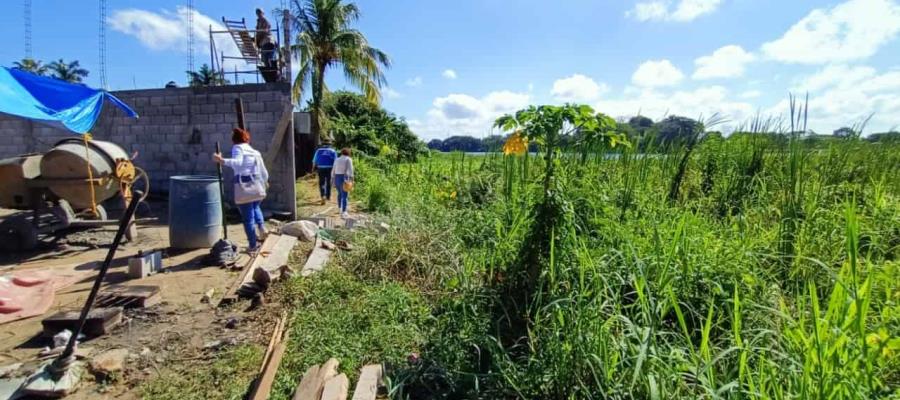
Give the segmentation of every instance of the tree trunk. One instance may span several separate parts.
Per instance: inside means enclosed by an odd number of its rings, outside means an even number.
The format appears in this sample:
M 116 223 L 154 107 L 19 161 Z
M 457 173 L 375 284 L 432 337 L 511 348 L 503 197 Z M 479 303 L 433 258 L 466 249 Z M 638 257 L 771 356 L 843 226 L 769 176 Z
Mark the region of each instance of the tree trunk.
M 311 110 L 311 133 L 313 136 L 314 147 L 318 148 L 323 134 L 321 120 L 323 116 L 322 105 L 324 90 L 324 65 L 318 64 L 315 66 L 316 70 L 312 85 L 313 87 Z

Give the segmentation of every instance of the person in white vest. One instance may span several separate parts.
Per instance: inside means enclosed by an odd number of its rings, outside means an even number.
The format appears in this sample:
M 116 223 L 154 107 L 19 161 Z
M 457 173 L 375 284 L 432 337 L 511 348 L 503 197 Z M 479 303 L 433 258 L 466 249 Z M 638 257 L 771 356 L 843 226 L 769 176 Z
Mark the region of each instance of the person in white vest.
M 268 184 L 269 175 L 260 152 L 250 146 L 250 132 L 240 128 L 234 128 L 232 138 L 233 146 L 230 158 L 225 158 L 219 153 L 212 155 L 215 161 L 228 167 L 234 171 L 234 199 L 239 209 L 249 244 L 249 251 L 254 252 L 260 247 L 259 241 L 266 235 L 263 216 L 260 206 L 265 197 Z
M 340 152 L 340 157 L 335 161 L 331 172 L 335 187 L 338 192 L 338 205 L 341 213 L 341 217 L 345 219 L 349 218 L 348 210 L 349 192 L 353 188 L 354 172 L 353 163 L 351 157 L 351 152 L 349 148 L 343 148 Z

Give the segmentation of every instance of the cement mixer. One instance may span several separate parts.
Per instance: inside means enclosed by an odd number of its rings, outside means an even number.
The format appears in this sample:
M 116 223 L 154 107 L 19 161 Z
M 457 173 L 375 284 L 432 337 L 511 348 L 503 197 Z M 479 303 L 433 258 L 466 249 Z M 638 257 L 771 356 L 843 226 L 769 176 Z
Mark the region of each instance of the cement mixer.
M 137 185 L 145 195 L 149 192 L 149 178 L 145 172 L 133 164 L 131 158 L 120 146 L 107 141 L 74 139 L 59 141 L 47 153 L 23 155 L 0 161 L 0 207 L 31 212 L 19 212 L 5 218 L 0 223 L 0 248 L 12 250 L 31 250 L 37 245 L 39 235 L 74 227 L 93 227 L 119 224 L 117 220 L 110 219 L 102 203 L 120 194 L 126 203 L 131 200 L 133 186 Z M 137 233 L 137 226 L 132 222 L 126 233 L 127 240 L 135 240 Z

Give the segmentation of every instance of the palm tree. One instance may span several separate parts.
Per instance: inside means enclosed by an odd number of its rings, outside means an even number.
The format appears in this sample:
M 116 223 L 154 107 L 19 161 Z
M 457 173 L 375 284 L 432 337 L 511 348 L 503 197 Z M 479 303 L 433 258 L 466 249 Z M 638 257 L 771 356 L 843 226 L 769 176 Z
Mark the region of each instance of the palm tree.
M 42 76 L 46 74 L 48 70 L 48 66 L 43 64 L 41 61 L 30 58 L 24 58 L 20 61 L 13 62 L 15 70 L 17 69 L 34 74 Z
M 62 59 L 57 60 L 59 61 L 54 61 L 49 65 L 49 69 L 53 72 L 52 76 L 57 79 L 72 83 L 80 83 L 89 75 L 89 71 L 81 67 L 78 60 L 67 63 Z
M 324 93 L 328 90 L 325 86 L 325 73 L 331 67 L 341 67 L 348 82 L 359 88 L 370 103 L 376 104 L 380 103 L 381 97 L 380 88 L 387 83 L 381 68 L 390 66 L 390 60 L 387 54 L 369 45 L 368 41 L 361 32 L 350 26 L 359 19 L 359 9 L 353 2 L 342 0 L 292 0 L 292 27 L 298 32 L 296 42 L 292 47 L 293 54 L 299 61 L 300 71 L 293 84 L 292 95 L 299 102 L 306 89 L 311 86 L 311 130 L 317 146 L 321 137 L 326 136 L 322 126 L 325 120 L 322 104 Z
M 222 76 L 210 68 L 208 64 L 203 64 L 198 71 L 186 71 L 189 82 L 189 86 L 194 87 L 223 85 L 229 83 Z

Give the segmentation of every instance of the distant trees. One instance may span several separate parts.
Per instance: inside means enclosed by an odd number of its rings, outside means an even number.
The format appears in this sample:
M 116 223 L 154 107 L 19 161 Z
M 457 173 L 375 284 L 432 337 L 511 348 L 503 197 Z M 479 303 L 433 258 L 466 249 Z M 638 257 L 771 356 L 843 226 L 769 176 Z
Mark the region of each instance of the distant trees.
M 339 91 L 326 94 L 321 108 L 327 117 L 327 123 L 326 127 L 333 137 L 337 147 L 350 147 L 369 155 L 382 155 L 397 159 L 410 161 L 415 160 L 418 154 L 425 150 L 425 146 L 409 128 L 406 121 L 385 110 L 376 104 L 371 103 L 362 95 L 346 91 Z
M 213 70 L 207 64 L 203 64 L 197 71 L 186 71 L 188 78 L 188 85 L 192 87 L 217 86 L 228 84 L 228 81 L 222 77 L 222 75 L 217 73 Z
M 41 61 L 30 58 L 24 58 L 20 61 L 15 61 L 13 64 L 13 68 L 17 69 L 34 74 L 42 76 L 46 75 L 49 67 L 41 62 Z
M 71 83 L 82 83 L 83 79 L 89 75 L 89 70 L 80 67 L 80 63 L 77 60 L 66 63 L 62 58 L 49 64 L 49 70 L 52 71 L 52 77 Z
M 82 83 L 84 79 L 89 75 L 89 71 L 81 67 L 79 61 L 66 62 L 62 59 L 46 64 L 39 60 L 28 58 L 23 58 L 22 60 L 13 62 L 13 68 L 41 76 L 50 76 L 57 79 L 72 83 Z

